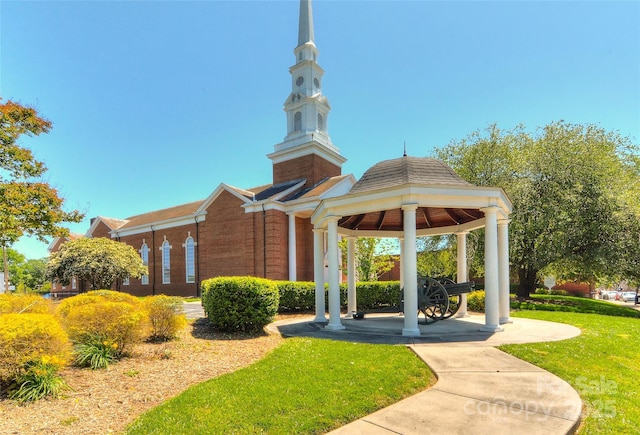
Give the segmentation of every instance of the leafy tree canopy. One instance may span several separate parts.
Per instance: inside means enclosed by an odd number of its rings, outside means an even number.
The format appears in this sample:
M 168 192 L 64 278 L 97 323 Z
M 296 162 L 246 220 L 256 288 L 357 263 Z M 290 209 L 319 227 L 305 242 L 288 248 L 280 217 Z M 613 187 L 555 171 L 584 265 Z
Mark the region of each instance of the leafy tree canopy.
M 43 241 L 46 236 L 65 236 L 69 231 L 60 224 L 67 222 L 78 222 L 84 217 L 79 211 L 65 212 L 63 208 L 64 199 L 60 197 L 57 191 L 40 179 L 47 170 L 43 162 L 37 161 L 31 151 L 19 145 L 18 140 L 22 135 L 35 136 L 49 132 L 52 126 L 51 122 L 39 116 L 34 108 L 26 107 L 12 101 L 0 102 L 0 245 L 9 247 L 25 234 L 31 235 Z
M 378 281 L 379 277 L 393 268 L 399 256 L 392 255 L 395 245 L 390 239 L 378 238 L 366 238 L 362 237 L 355 240 L 355 250 L 356 276 L 359 281 L 369 282 Z M 342 252 L 343 268 L 346 272 L 347 250 L 348 239 L 345 238 L 340 241 L 339 245 Z
M 585 280 L 591 282 L 618 274 L 623 268 L 628 271 L 637 263 L 638 225 L 640 202 L 637 187 L 640 180 L 638 168 L 638 146 L 627 138 L 593 125 L 575 125 L 558 121 L 530 133 L 521 125 L 509 131 L 501 131 L 496 124 L 491 125 L 484 131 L 476 131 L 461 141 L 453 142 L 436 152 L 437 157 L 449 164 L 462 178 L 477 185 L 502 187 L 511 199 L 514 206 L 510 227 L 510 261 L 517 270 L 520 282 L 517 295 L 525 297 L 535 289 L 541 271 L 554 272 L 561 278 Z M 631 243 L 636 249 L 629 250 Z
M 130 277 L 137 278 L 148 273 L 147 267 L 143 265 L 142 259 L 133 247 L 110 239 L 98 237 L 100 238 L 82 238 L 70 241 L 64 244 L 59 251 L 52 254 L 47 265 L 47 276 L 53 280 L 57 280 L 63 284 L 68 285 L 74 277 L 86 281 L 92 290 L 103 289 L 109 289 L 116 279 L 124 279 Z

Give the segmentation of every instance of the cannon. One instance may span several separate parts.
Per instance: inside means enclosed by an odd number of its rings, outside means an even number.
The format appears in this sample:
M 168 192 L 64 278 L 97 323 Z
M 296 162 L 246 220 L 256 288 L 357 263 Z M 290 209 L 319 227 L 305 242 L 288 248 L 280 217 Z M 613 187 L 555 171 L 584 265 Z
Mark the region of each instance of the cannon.
M 425 320 L 427 324 L 453 316 L 458 310 L 460 306 L 460 295 L 471 292 L 474 287 L 474 282 L 456 283 L 447 278 L 418 277 L 417 289 L 418 297 L 418 311 L 424 314 Z M 402 289 L 400 299 L 400 309 L 404 312 L 404 289 Z

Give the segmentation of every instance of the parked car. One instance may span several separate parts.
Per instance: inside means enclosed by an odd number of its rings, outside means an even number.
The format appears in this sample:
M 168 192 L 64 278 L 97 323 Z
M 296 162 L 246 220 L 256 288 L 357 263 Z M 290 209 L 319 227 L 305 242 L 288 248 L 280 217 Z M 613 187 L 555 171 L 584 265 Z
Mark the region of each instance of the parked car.
M 636 298 L 636 292 L 624 292 L 622 296 L 623 301 L 626 302 L 635 302 Z
M 603 300 L 615 300 L 616 298 L 617 292 L 615 291 L 605 291 L 607 292 L 603 292 L 602 297 Z

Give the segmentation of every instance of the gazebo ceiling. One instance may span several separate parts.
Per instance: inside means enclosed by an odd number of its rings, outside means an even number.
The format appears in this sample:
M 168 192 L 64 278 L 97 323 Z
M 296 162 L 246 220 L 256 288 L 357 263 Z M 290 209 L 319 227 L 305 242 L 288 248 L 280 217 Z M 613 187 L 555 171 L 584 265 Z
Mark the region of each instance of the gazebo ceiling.
M 474 209 L 450 208 L 418 207 L 416 214 L 416 230 L 453 226 L 464 224 L 484 217 L 484 215 L 480 210 Z M 396 209 L 384 210 L 342 217 L 338 222 L 338 226 L 347 229 L 365 231 L 403 231 L 403 213 L 401 209 Z
M 356 194 L 384 190 L 403 185 L 415 185 L 442 186 L 443 190 L 453 187 L 467 188 L 473 185 L 462 179 L 448 166 L 437 159 L 405 156 L 404 157 L 380 162 L 368 169 L 347 194 Z M 419 206 L 416 212 L 416 230 L 454 226 L 463 224 L 483 218 L 484 214 L 478 209 L 466 208 L 424 207 Z M 399 208 L 344 216 L 338 221 L 338 226 L 346 229 L 366 231 L 403 231 L 403 211 Z

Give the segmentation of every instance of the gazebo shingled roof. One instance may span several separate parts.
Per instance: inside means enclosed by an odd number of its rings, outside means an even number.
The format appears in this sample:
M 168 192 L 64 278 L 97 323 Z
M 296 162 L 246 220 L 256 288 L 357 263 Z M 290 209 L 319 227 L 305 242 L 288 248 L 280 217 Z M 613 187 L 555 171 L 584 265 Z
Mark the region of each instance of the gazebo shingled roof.
M 351 189 L 348 194 L 356 194 L 391 188 L 403 185 L 418 185 L 460 187 L 472 187 L 473 185 L 462 179 L 448 166 L 437 159 L 405 156 L 401 158 L 383 161 L 376 164 L 366 171 Z M 480 210 L 471 208 L 419 207 L 417 211 L 416 230 L 444 227 L 463 224 L 485 217 Z M 351 215 L 342 217 L 338 223 L 340 227 L 353 230 L 376 231 L 403 231 L 403 214 L 401 208 L 396 208 Z

